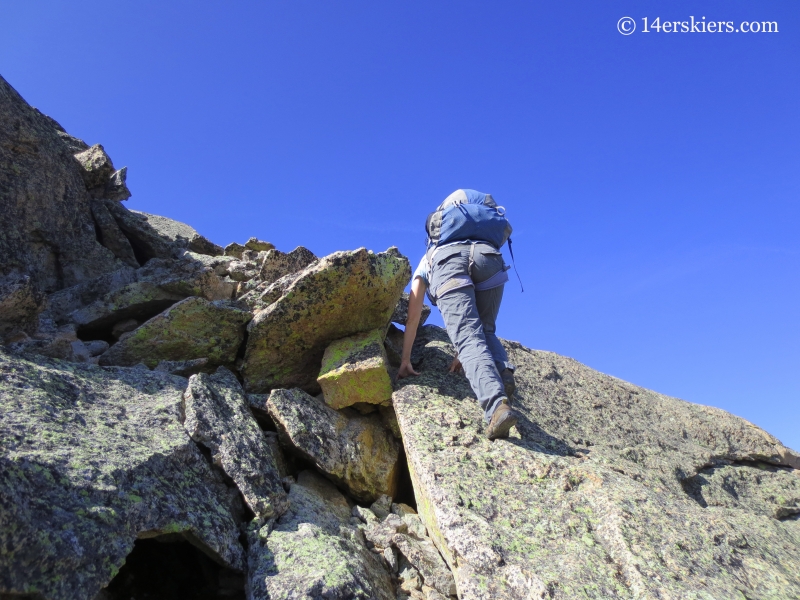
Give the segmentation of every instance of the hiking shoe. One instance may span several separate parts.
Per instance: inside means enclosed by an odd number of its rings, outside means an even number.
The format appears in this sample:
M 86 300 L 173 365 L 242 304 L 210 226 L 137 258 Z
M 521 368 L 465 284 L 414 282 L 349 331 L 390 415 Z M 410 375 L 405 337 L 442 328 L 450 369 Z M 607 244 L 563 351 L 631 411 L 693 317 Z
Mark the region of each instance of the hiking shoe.
M 500 374 L 505 388 L 505 392 L 510 404 L 510 399 L 515 392 L 516 388 L 514 373 L 511 369 L 505 368 Z
M 518 421 L 518 415 L 506 402 L 502 402 L 494 412 L 486 431 L 487 437 L 491 440 L 508 437 L 509 431 Z

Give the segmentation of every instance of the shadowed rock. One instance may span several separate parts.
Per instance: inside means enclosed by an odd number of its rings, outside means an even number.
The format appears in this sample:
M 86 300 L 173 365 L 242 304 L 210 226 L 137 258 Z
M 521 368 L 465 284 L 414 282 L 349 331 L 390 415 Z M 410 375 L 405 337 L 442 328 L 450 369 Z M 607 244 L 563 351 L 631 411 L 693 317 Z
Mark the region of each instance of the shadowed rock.
M 128 239 L 119 227 L 103 201 L 99 200 L 94 200 L 91 204 L 91 209 L 97 230 L 98 240 L 103 246 L 107 248 L 118 258 L 126 264 L 134 268 L 140 267 L 132 247 Z
M 222 247 L 213 243 L 196 231 L 193 227 L 181 222 L 161 216 L 137 211 L 130 211 L 135 214 L 144 217 L 151 228 L 162 238 L 169 241 L 174 248 L 183 248 L 202 255 L 215 256 L 221 256 L 224 251 Z
M 297 483 L 293 484 L 289 496 L 290 508 L 276 523 L 272 531 L 267 527 L 249 532 L 248 577 L 252 598 L 268 598 L 272 600 L 291 600 L 299 598 L 323 598 L 327 600 L 394 600 L 395 596 L 389 573 L 381 566 L 381 559 L 366 548 L 362 533 L 349 523 L 350 511 L 347 501 L 330 483 L 306 470 L 299 475 Z
M 758 597 L 793 597 L 800 588 L 800 522 L 793 517 L 776 518 L 778 508 L 794 509 L 798 471 L 782 466 L 795 461 L 797 456 L 764 431 L 724 411 L 667 397 L 597 372 L 571 359 L 506 342 L 511 362 L 517 364 L 515 406 L 523 415 L 509 439 L 490 442 L 484 436 L 481 412 L 464 377 L 446 372 L 454 352 L 443 330 L 428 326 L 421 377 L 403 380 L 393 397 L 420 513 L 431 536 L 454 572 L 460 599 L 542 597 L 573 599 L 590 590 L 598 598 L 687 598 L 700 588 L 715 598 Z M 747 475 L 732 486 L 723 485 L 723 475 L 740 472 L 744 465 L 765 465 L 760 480 Z M 721 500 L 734 491 L 738 499 Z
M 419 540 L 402 533 L 398 533 L 393 536 L 392 541 L 397 548 L 420 573 L 425 584 L 432 587 L 445 596 L 456 595 L 456 588 L 453 576 L 434 545 L 428 540 Z
M 24 337 L 35 332 L 38 326 L 38 316 L 42 308 L 42 295 L 35 289 L 32 281 L 29 276 L 11 274 L 5 277 L 0 277 L 0 341 L 9 340 L 20 334 Z
M 361 500 L 371 502 L 383 494 L 393 495 L 395 491 L 400 444 L 385 426 L 378 415 L 363 416 L 350 411 L 344 412 L 335 411 L 319 400 L 298 389 L 288 390 L 279 389 L 272 392 L 266 404 L 267 411 L 275 423 L 284 443 L 305 458 L 314 462 L 320 470 L 338 484 L 348 489 L 353 496 Z
M 321 371 L 317 380 L 323 391 L 325 402 L 335 410 L 358 403 L 380 404 L 391 400 L 392 386 L 387 370 L 386 353 L 383 346 L 381 331 L 376 329 L 371 332 L 360 334 L 332 342 L 326 349 L 323 357 Z
M 246 389 L 251 392 L 262 392 L 277 387 L 299 387 L 312 391 L 319 390 L 316 381 L 324 349 L 331 341 L 385 326 L 410 275 L 409 262 L 393 248 L 378 255 L 363 249 L 334 253 L 307 267 L 295 281 L 290 284 L 280 298 L 256 314 L 248 328 L 249 336 L 242 371 Z
M 399 300 L 391 317 L 391 321 L 402 325 L 406 324 L 408 316 L 409 293 L 404 292 Z M 424 325 L 431 313 L 431 307 L 426 304 L 423 304 L 418 327 L 422 327 Z
M 222 563 L 237 570 L 244 567 L 243 551 L 238 539 L 239 532 L 232 514 L 238 502 L 207 463 L 180 423 L 182 393 L 187 380 L 163 374 L 133 369 L 109 368 L 66 363 L 41 357 L 27 360 L 0 352 L 0 532 L 0 597 L 26 597 L 26 593 L 51 600 L 93 599 L 121 567 L 137 538 L 180 532 Z
M 233 364 L 240 345 L 244 342 L 245 324 L 251 319 L 251 313 L 232 306 L 224 301 L 210 302 L 202 298 L 191 297 L 175 304 L 165 311 L 147 321 L 121 339 L 100 357 L 100 365 L 132 366 L 142 362 L 152 368 L 162 361 L 174 361 L 207 358 L 209 367 Z
M 185 408 L 184 426 L 194 441 L 210 450 L 212 460 L 231 478 L 242 493 L 244 499 L 257 518 L 264 519 L 280 516 L 287 509 L 287 501 L 278 470 L 278 461 L 249 410 L 241 385 L 234 375 L 221 366 L 214 375 L 203 374 L 193 375 L 184 394 Z
M 63 129 L 55 122 L 27 104 L 4 79 L 0 76 L 0 211 L 4 223 L 0 230 L 0 276 L 16 271 L 29 274 L 37 290 L 49 293 L 118 268 L 120 264 L 110 251 L 98 243 L 90 207 L 91 197 L 81 176 L 81 167 L 72 155 L 72 148 L 58 135 Z

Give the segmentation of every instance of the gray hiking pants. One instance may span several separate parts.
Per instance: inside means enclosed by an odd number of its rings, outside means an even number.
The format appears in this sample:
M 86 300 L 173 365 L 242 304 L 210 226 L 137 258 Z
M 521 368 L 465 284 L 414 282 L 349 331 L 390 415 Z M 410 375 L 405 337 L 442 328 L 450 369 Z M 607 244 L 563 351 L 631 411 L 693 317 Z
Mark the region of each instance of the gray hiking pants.
M 496 335 L 496 321 L 503 295 L 503 284 L 484 291 L 476 291 L 474 285 L 485 281 L 505 268 L 501 253 L 489 244 L 475 243 L 471 254 L 471 243 L 442 247 L 433 257 L 430 276 L 432 293 L 442 314 L 448 335 L 456 348 L 467 378 L 484 412 L 484 418 L 487 423 L 505 395 L 505 390 L 499 372 L 506 368 L 515 369 L 510 363 L 506 352 Z M 470 269 L 470 254 L 473 261 Z

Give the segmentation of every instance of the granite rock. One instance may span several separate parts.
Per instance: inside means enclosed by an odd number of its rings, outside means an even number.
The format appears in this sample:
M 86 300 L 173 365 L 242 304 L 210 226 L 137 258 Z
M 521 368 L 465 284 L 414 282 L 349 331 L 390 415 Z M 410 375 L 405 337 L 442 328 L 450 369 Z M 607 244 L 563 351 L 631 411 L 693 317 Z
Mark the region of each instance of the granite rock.
M 275 387 L 299 387 L 315 392 L 319 389 L 316 380 L 324 350 L 331 341 L 385 326 L 410 275 L 409 261 L 394 248 L 375 255 L 363 248 L 354 251 L 334 253 L 307 267 L 276 301 L 257 313 L 248 328 L 249 336 L 242 369 L 246 389 L 251 392 L 263 392 Z
M 7 82 L 0 77 L 0 213 L 3 217 L 3 225 L 0 229 L 0 276 L 15 272 L 29 275 L 36 289 L 44 293 L 50 293 L 116 269 L 120 266 L 114 255 L 97 241 L 90 205 L 92 199 L 81 176 L 81 167 L 73 157 L 72 152 L 59 135 L 59 125 L 27 104 Z
M 425 585 L 430 586 L 446 596 L 456 595 L 455 579 L 433 543 L 428 540 L 420 540 L 401 533 L 396 533 L 392 540 L 395 546 L 419 572 Z
M 408 316 L 409 293 L 404 292 L 399 300 L 391 317 L 391 321 L 402 325 L 406 324 Z M 431 307 L 428 305 L 423 303 L 420 319 L 418 327 L 422 327 L 424 325 L 431 313 Z
M 349 507 L 345 498 L 330 483 L 309 471 L 303 471 L 289 493 L 290 509 L 278 519 L 271 531 L 266 525 L 259 529 L 251 529 L 249 533 L 248 578 L 251 598 L 268 598 L 272 600 L 293 600 L 299 598 L 317 598 L 329 600 L 394 600 L 395 596 L 389 573 L 383 566 L 381 558 L 367 549 L 360 531 L 349 523 Z
M 129 266 L 136 268 L 140 266 L 129 240 L 122 231 L 106 206 L 102 200 L 94 200 L 91 204 L 91 211 L 96 226 L 98 237 L 98 241 L 124 263 Z
M 0 278 L 0 341 L 10 341 L 17 337 L 32 334 L 38 329 L 39 323 L 38 317 L 43 308 L 43 296 L 35 287 L 30 276 L 13 273 Z
M 325 402 L 335 410 L 358 403 L 379 404 L 388 402 L 391 398 L 393 388 L 387 369 L 387 359 L 382 337 L 382 331 L 377 329 L 370 332 L 355 335 L 332 342 L 325 350 L 319 375 L 317 379 L 324 395 Z
M 235 307 L 225 301 L 211 302 L 199 297 L 190 297 L 175 304 L 163 312 L 150 319 L 122 338 L 100 357 L 100 365 L 132 366 L 141 362 L 153 368 L 161 361 L 190 360 L 204 358 L 209 362 L 206 366 L 233 365 L 239 348 L 244 340 L 246 323 L 251 319 L 251 313 Z
M 181 222 L 161 216 L 137 211 L 129 211 L 144 218 L 148 226 L 160 237 L 166 241 L 175 249 L 185 249 L 196 254 L 211 256 L 221 256 L 224 251 L 222 247 L 210 241 L 196 231 L 193 227 Z
M 576 598 L 586 593 L 599 598 L 793 597 L 800 591 L 800 521 L 780 508 L 795 510 L 795 454 L 758 427 L 724 411 L 664 396 L 597 372 L 571 359 L 505 342 L 512 363 L 517 364 L 515 407 L 522 415 L 510 439 L 491 442 L 484 437 L 481 412 L 464 377 L 446 372 L 454 353 L 444 330 L 427 326 L 422 375 L 401 381 L 393 400 L 407 455 L 419 511 L 431 537 L 455 574 L 459 598 Z
M 392 495 L 395 491 L 397 481 L 400 444 L 388 430 L 377 415 L 360 415 L 354 412 L 341 412 L 332 409 L 319 400 L 298 389 L 287 390 L 279 389 L 271 393 L 267 402 L 267 410 L 275 423 L 284 445 L 315 464 L 319 470 L 336 483 L 346 489 L 357 499 L 370 502 L 384 494 Z
M 0 514 L 0 597 L 39 597 L 55 600 L 94 598 L 122 566 L 136 539 L 164 534 L 181 534 L 192 540 L 221 563 L 238 570 L 244 569 L 244 552 L 238 540 L 239 530 L 232 514 L 235 499 L 190 439 L 180 422 L 182 394 L 187 380 L 162 373 L 67 363 L 39 356 L 26 359 L 0 352 Z
M 196 443 L 210 450 L 213 463 L 221 468 L 233 481 L 241 492 L 245 501 L 257 518 L 262 521 L 279 516 L 285 511 L 288 505 L 278 469 L 278 460 L 250 412 L 240 383 L 228 369 L 221 367 L 213 375 L 203 374 L 193 375 L 184 394 L 185 429 Z
M 262 263 L 260 273 L 260 279 L 265 283 L 269 284 L 285 276 L 302 270 L 318 259 L 309 249 L 299 246 L 287 254 L 274 249 L 268 251 Z

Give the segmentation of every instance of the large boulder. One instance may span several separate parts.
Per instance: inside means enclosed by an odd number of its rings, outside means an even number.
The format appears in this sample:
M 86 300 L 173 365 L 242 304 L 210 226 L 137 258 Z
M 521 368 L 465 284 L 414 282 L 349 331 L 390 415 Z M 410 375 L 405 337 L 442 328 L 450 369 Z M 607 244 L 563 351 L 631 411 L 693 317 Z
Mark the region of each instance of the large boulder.
M 331 600 L 396 600 L 389 572 L 383 568 L 380 557 L 366 549 L 363 534 L 350 523 L 350 507 L 340 492 L 328 482 L 308 470 L 299 474 L 297 483 L 293 484 L 289 496 L 290 508 L 276 523 L 272 532 L 267 526 L 249 531 L 248 578 L 251 597 L 275 600 L 293 600 L 299 598 L 317 598 Z
M 350 492 L 356 498 L 363 501 L 372 501 L 384 494 L 393 496 L 396 490 L 400 444 L 377 414 L 364 416 L 353 412 L 336 411 L 299 389 L 288 390 L 280 389 L 272 392 L 266 402 L 265 408 L 277 426 L 279 434 L 284 444 L 304 458 L 313 462 L 321 472 Z
M 134 319 L 140 323 L 156 315 L 177 302 L 191 296 L 198 296 L 210 301 L 230 299 L 233 292 L 233 283 L 217 275 L 214 268 L 194 259 L 188 253 L 178 260 L 153 259 L 140 269 L 121 269 L 51 295 L 48 300 L 48 316 L 59 324 L 72 323 L 78 327 L 84 339 L 109 338 L 114 325 L 122 321 Z
M 288 506 L 277 465 L 283 460 L 275 455 L 275 450 L 269 444 L 250 411 L 240 383 L 232 372 L 221 366 L 214 375 L 200 374 L 192 375 L 185 393 L 185 417 L 184 426 L 194 441 L 210 450 L 212 461 L 217 465 L 235 482 L 245 501 L 258 519 L 263 521 L 283 514 Z
M 459 598 L 617 598 L 651 597 L 656 598 L 786 598 L 800 596 L 800 499 L 797 455 L 758 427 L 724 411 L 664 396 L 599 373 L 568 358 L 506 342 L 511 361 L 517 365 L 514 405 L 523 415 L 509 439 L 490 442 L 484 437 L 481 411 L 464 377 L 446 372 L 454 352 L 443 329 L 427 326 L 422 375 L 403 380 L 393 398 L 421 517 L 455 575 Z
M 334 409 L 338 409 L 358 403 L 379 404 L 389 402 L 393 389 L 387 369 L 387 358 L 383 343 L 382 330 L 375 329 L 371 332 L 360 334 L 332 342 L 325 351 L 319 376 L 317 380 L 321 387 L 326 403 Z
M 161 216 L 137 211 L 130 211 L 135 215 L 143 218 L 142 227 L 147 227 L 153 230 L 158 236 L 167 241 L 174 247 L 188 250 L 200 254 L 212 256 L 222 255 L 224 251 L 222 247 L 213 243 L 196 231 L 193 227 L 181 222 Z
M 224 484 L 186 433 L 180 421 L 182 397 L 186 379 L 137 369 L 109 368 L 66 363 L 42 357 L 20 358 L 0 351 L 0 514 L 0 595 L 4 597 L 33 597 L 54 600 L 93 599 L 118 571 L 138 539 L 165 534 L 181 534 L 221 564 L 243 571 L 244 556 L 234 515 L 239 497 Z
M 302 270 L 318 259 L 309 249 L 299 246 L 289 253 L 285 253 L 275 249 L 269 250 L 263 260 L 259 276 L 262 281 L 269 284 L 286 275 L 297 272 Z
M 249 335 L 242 371 L 247 391 L 264 392 L 277 387 L 299 387 L 311 391 L 318 391 L 316 380 L 324 350 L 331 341 L 385 326 L 410 276 L 409 261 L 394 248 L 375 255 L 363 248 L 353 251 L 334 253 L 310 265 L 286 289 L 280 298 L 256 314 L 248 329 Z
M 141 363 L 153 368 L 161 361 L 174 361 L 207 358 L 209 368 L 221 365 L 232 366 L 245 336 L 245 326 L 252 316 L 250 312 L 238 308 L 225 301 L 212 302 L 198 297 L 190 297 L 175 304 L 122 337 L 100 357 L 100 365 L 132 366 Z
M 30 277 L 24 275 L 10 274 L 0 278 L 0 342 L 9 340 L 35 332 L 38 327 L 38 316 L 43 307 L 41 294 L 36 290 Z
M 73 285 L 119 267 L 119 262 L 112 253 L 98 242 L 90 206 L 92 198 L 85 185 L 80 165 L 73 157 L 73 148 L 58 135 L 63 128 L 31 106 L 0 76 L 0 211 L 4 223 L 0 231 L 0 276 L 16 271 L 29 274 L 36 289 L 48 293 Z

